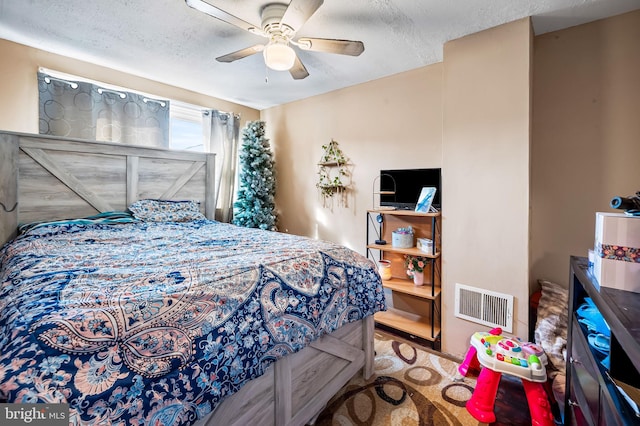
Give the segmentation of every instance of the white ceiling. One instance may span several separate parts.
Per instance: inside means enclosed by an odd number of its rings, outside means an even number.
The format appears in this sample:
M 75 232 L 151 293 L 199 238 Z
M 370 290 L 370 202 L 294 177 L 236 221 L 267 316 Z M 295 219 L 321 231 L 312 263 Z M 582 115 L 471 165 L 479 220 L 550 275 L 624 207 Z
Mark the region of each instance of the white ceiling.
M 534 32 L 539 34 L 615 15 L 640 8 L 640 0 L 327 0 L 298 32 L 296 36 L 361 40 L 366 50 L 358 57 L 316 52 L 296 51 L 311 75 L 303 80 L 293 80 L 288 72 L 267 71 L 261 53 L 230 63 L 217 63 L 216 57 L 259 43 L 264 43 L 264 39 L 188 7 L 183 0 L 0 0 L 0 38 L 119 70 L 132 74 L 259 109 L 297 100 L 442 61 L 444 42 L 528 16 L 533 16 Z M 211 4 L 260 27 L 260 9 L 274 0 L 206 0 Z

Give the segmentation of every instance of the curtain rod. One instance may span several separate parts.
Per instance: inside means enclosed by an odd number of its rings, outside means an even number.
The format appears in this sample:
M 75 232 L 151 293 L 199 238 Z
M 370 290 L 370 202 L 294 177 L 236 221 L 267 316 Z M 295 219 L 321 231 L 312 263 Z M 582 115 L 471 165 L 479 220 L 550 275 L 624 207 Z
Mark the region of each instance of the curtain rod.
M 44 81 L 48 84 L 50 84 L 52 80 L 56 80 L 57 81 L 68 84 L 71 88 L 76 89 L 78 88 L 78 84 L 75 82 L 69 81 L 59 78 L 48 75 L 44 77 Z
M 106 93 L 110 93 L 114 94 L 118 96 L 122 99 L 124 99 L 127 97 L 125 93 L 120 92 L 113 90 L 101 88 L 98 88 L 97 91 L 100 94 Z
M 156 96 L 129 88 L 122 87 L 94 80 L 73 75 L 58 71 L 48 69 L 40 66 L 37 70 L 41 73 L 45 74 L 52 79 L 72 83 L 67 80 L 75 80 L 93 85 L 100 86 L 99 90 L 105 91 L 116 94 L 122 98 L 125 98 L 120 94 L 123 92 L 130 92 L 145 97 L 150 101 L 165 102 L 165 107 L 168 100 L 155 100 Z
M 230 112 L 228 112 L 217 110 L 214 108 L 209 108 L 205 110 L 202 112 L 206 115 L 209 115 L 211 111 L 217 111 L 219 114 L 232 115 L 238 119 L 242 116 L 238 113 Z
M 165 107 L 166 106 L 166 102 L 161 100 L 153 99 L 145 97 L 143 97 L 143 102 L 146 103 L 150 102 L 159 104 L 161 107 Z

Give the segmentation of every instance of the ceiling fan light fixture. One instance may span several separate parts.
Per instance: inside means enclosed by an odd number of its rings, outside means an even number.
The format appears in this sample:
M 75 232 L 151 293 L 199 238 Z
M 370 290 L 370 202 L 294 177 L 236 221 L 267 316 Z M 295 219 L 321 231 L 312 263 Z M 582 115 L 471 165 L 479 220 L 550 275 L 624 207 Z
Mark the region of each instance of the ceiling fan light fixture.
M 285 71 L 291 69 L 295 62 L 296 56 L 295 52 L 288 44 L 276 41 L 272 41 L 267 45 L 263 51 L 264 60 L 266 65 L 270 68 L 277 71 Z
M 278 71 L 288 71 L 294 80 L 302 80 L 310 75 L 306 68 L 291 46 L 307 51 L 331 53 L 354 56 L 360 55 L 364 50 L 364 44 L 360 41 L 318 38 L 296 38 L 296 33 L 318 9 L 323 4 L 325 0 L 291 0 L 285 4 L 284 2 L 268 3 L 261 8 L 261 27 L 245 21 L 223 10 L 208 3 L 209 0 L 185 0 L 187 5 L 208 15 L 241 29 L 268 39 L 266 44 L 258 44 L 235 51 L 215 58 L 218 62 L 229 63 L 255 54 L 262 51 L 265 64 L 268 68 Z

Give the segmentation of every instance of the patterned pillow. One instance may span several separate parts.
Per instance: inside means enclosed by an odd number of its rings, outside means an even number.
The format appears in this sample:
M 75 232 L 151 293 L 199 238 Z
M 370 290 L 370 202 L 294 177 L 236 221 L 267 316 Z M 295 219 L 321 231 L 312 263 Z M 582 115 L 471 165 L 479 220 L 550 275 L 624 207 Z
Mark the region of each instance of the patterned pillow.
M 535 343 L 542 347 L 546 354 L 551 364 L 547 370 L 548 376 L 552 378 L 559 373 L 565 375 L 568 316 L 568 290 L 555 283 L 545 280 L 538 280 L 541 287 L 541 295 L 537 311 L 537 320 L 535 332 Z
M 164 200 L 144 199 L 135 202 L 128 207 L 136 219 L 151 222 L 183 222 L 206 219 L 199 209 L 199 203 L 195 201 L 176 201 Z

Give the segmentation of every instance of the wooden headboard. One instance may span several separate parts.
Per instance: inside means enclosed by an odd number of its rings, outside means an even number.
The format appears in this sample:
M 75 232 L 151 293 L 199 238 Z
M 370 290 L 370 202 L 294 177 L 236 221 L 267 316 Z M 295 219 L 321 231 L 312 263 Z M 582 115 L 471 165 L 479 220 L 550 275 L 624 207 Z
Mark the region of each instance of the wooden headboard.
M 36 221 L 83 217 L 106 211 L 122 211 L 134 201 L 146 198 L 174 200 L 199 200 L 205 217 L 213 219 L 215 214 L 215 154 L 188 152 L 56 137 L 40 135 L 0 132 L 0 219 L 0 246 L 15 236 L 18 224 Z

